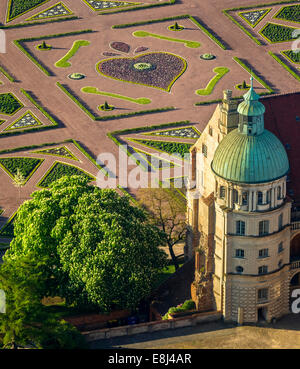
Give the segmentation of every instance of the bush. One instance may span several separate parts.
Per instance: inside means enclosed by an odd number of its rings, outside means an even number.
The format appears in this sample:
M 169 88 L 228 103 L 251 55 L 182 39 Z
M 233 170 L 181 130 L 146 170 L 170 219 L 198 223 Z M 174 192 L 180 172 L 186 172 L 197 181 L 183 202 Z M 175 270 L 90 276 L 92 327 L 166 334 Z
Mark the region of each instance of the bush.
M 193 300 L 187 300 L 182 304 L 177 305 L 179 306 L 169 308 L 168 312 L 164 315 L 162 319 L 165 320 L 169 319 L 169 316 L 170 314 L 181 313 L 185 312 L 189 310 L 193 310 L 196 309 L 196 306 Z

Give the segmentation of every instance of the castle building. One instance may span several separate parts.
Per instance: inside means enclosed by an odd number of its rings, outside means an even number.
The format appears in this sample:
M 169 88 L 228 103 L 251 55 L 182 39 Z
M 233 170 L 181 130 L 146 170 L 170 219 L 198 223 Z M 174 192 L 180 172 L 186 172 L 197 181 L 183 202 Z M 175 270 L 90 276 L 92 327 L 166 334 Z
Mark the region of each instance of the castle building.
M 199 310 L 208 310 L 212 309 L 221 311 L 225 320 L 244 322 L 270 321 L 289 313 L 291 290 L 300 285 L 300 223 L 292 219 L 299 209 L 287 191 L 287 181 L 290 175 L 289 158 L 284 145 L 276 135 L 265 128 L 264 119 L 266 109 L 253 87 L 253 79 L 251 76 L 251 86 L 240 104 L 233 98 L 230 90 L 225 91 L 222 103 L 218 105 L 201 136 L 191 150 L 191 167 L 187 196 L 188 201 L 187 212 L 188 232 L 185 253 L 188 258 L 195 256 L 195 279 L 191 287 L 193 298 Z

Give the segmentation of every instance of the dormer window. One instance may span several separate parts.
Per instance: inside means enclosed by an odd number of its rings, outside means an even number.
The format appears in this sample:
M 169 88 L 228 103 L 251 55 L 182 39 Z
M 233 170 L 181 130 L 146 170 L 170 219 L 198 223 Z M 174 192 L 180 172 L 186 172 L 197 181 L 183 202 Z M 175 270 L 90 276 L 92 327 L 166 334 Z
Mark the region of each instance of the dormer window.
M 226 194 L 226 190 L 224 186 L 220 186 L 220 198 L 223 199 L 224 199 Z

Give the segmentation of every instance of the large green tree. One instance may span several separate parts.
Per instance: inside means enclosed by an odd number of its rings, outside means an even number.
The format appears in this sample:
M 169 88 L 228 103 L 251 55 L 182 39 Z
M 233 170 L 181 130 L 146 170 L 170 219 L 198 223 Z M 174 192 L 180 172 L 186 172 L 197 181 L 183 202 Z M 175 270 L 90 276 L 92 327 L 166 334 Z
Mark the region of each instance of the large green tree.
M 30 254 L 33 260 L 37 262 L 43 260 L 42 272 L 44 280 L 44 296 L 60 296 L 66 299 L 67 303 L 96 307 L 101 311 L 109 311 L 115 308 L 134 308 L 141 299 L 149 294 L 157 275 L 157 271 L 166 265 L 166 254 L 157 247 L 165 243 L 165 234 L 149 222 L 146 214 L 141 208 L 130 205 L 128 198 L 119 196 L 116 191 L 108 189 L 103 190 L 88 184 L 85 178 L 78 176 L 62 178 L 51 185 L 49 189 L 33 192 L 31 200 L 26 201 L 19 209 L 14 224 L 15 236 L 4 258 L 7 261 Z
M 4 314 L 0 314 L 0 346 L 7 348 L 27 347 L 38 348 L 81 348 L 85 347 L 84 339 L 76 329 L 64 321 L 58 319 L 55 315 L 48 312 L 41 302 L 41 297 L 45 288 L 44 283 L 46 279 L 43 273 L 44 265 L 43 261 L 36 262 L 31 254 L 4 262 L 0 269 L 0 288 L 5 292 L 6 298 L 5 304 L 6 310 Z

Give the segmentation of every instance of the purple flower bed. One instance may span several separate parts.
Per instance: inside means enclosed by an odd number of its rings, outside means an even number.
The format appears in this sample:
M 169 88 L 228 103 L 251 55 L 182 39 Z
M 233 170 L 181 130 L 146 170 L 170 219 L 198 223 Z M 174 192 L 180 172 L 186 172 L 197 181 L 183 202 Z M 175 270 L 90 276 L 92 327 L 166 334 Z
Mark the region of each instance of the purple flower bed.
M 132 82 L 162 89 L 169 91 L 170 88 L 173 83 L 184 71 L 186 67 L 185 61 L 181 58 L 172 54 L 160 52 L 144 54 L 138 57 L 132 58 L 117 58 L 103 61 L 98 64 L 98 69 L 100 73 L 108 77 L 128 82 Z M 151 64 L 152 68 L 139 70 L 134 67 L 140 63 L 146 63 Z
M 103 52 L 102 54 L 105 56 L 116 56 L 121 55 L 116 53 L 110 52 Z
M 123 42 L 112 42 L 110 45 L 110 47 L 116 50 L 124 53 L 128 53 L 130 50 L 130 46 L 127 44 Z
M 148 47 L 140 46 L 141 47 L 137 47 L 134 52 L 134 53 L 138 53 L 148 50 Z

